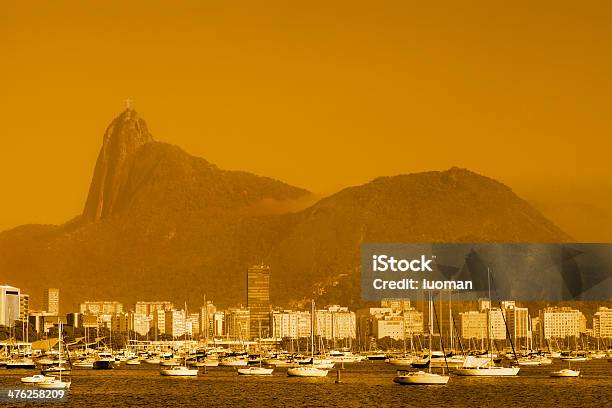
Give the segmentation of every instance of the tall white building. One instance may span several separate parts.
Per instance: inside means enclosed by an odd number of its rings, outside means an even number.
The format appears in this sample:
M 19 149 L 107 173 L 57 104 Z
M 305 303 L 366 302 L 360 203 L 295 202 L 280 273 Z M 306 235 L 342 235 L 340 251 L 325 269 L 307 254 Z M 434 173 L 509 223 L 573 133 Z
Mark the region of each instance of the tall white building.
M 272 312 L 271 316 L 272 324 L 272 335 L 276 338 L 285 338 L 296 339 L 310 336 L 311 330 L 311 313 L 307 311 L 277 310 Z
M 60 296 L 59 289 L 55 288 L 46 288 L 43 294 L 43 304 L 44 310 L 51 314 L 58 315 L 60 308 Z
M 354 312 L 349 311 L 347 307 L 343 307 L 336 305 L 331 305 L 326 309 L 316 310 L 315 330 L 315 334 L 325 339 L 341 339 L 356 338 L 356 318 Z
M 30 310 L 29 301 L 29 295 L 25 294 L 20 294 L 20 308 L 19 319 L 22 321 L 28 321 L 29 319 Z
M 549 307 L 540 311 L 540 329 L 543 331 L 542 336 L 547 339 L 554 338 L 577 337 L 580 335 L 582 326 L 585 319 L 584 315 L 579 310 L 568 307 Z
M 599 338 L 612 338 L 612 309 L 605 307 L 599 307 L 598 311 L 594 314 L 593 321 L 593 333 L 594 337 Z
M 15 321 L 20 319 L 20 289 L 12 286 L 0 286 L 0 325 L 7 326 L 13 325 Z
M 186 318 L 184 310 L 171 310 L 169 311 L 165 311 L 165 329 L 164 333 L 170 335 L 174 337 L 178 337 L 182 336 L 186 334 Z
M 130 329 L 143 336 L 147 334 L 150 329 L 153 317 L 154 316 L 142 313 L 130 312 L 130 318 L 131 322 Z
M 472 311 L 460 313 L 461 330 L 462 338 L 467 339 L 485 339 L 489 338 L 493 340 L 502 340 L 506 339 L 506 328 L 501 308 L 486 308 L 479 311 Z

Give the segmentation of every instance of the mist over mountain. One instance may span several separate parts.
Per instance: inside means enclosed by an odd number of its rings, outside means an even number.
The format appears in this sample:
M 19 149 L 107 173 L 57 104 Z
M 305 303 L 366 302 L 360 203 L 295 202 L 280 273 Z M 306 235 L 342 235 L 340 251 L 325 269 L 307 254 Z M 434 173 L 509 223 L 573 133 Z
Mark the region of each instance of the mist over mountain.
M 168 300 L 199 305 L 204 294 L 221 306 L 245 301 L 245 274 L 248 264 L 262 261 L 271 264 L 272 301 L 279 304 L 297 303 L 315 295 L 325 301 L 355 304 L 359 299 L 359 243 L 364 242 L 557 242 L 571 240 L 568 236 L 502 183 L 463 169 L 383 177 L 360 186 L 350 187 L 320 200 L 307 190 L 246 172 L 223 170 L 201 158 L 191 156 L 178 147 L 154 141 L 144 120 L 129 108 L 117 117 L 105 132 L 83 214 L 62 225 L 27 225 L 0 233 L 0 279 L 29 293 L 36 308 L 44 287 L 60 287 L 63 309 L 72 310 L 83 300 L 117 300 L 128 304 L 140 300 Z

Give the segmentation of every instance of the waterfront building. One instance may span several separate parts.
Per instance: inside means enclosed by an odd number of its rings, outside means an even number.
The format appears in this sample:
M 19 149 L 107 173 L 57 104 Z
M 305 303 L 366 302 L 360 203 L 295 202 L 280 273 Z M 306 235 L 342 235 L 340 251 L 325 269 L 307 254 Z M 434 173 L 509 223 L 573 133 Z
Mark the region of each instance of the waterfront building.
M 152 316 L 151 323 L 150 322 L 151 327 L 155 329 L 155 333 L 159 334 L 163 334 L 166 332 L 165 321 L 165 315 L 166 311 L 164 310 L 159 309 L 152 312 L 151 318 Z
M 185 329 L 188 335 L 193 336 L 191 337 L 200 335 L 200 313 L 189 313 L 186 317 L 186 324 Z
M 405 336 L 404 317 L 398 314 L 392 315 L 393 314 L 388 314 L 376 319 L 375 320 L 373 328 L 373 334 L 375 338 L 380 339 L 388 337 L 394 340 L 404 340 Z
M 111 315 L 111 328 L 113 332 L 123 333 L 127 333 L 130 329 L 130 317 L 128 313 L 122 313 L 115 314 Z
M 295 339 L 307 337 L 310 337 L 311 329 L 311 313 L 308 311 L 276 310 L 271 313 L 272 327 L 272 337 L 277 338 L 284 338 Z
M 214 321 L 213 317 L 217 310 L 214 304 L 210 301 L 206 301 L 206 304 L 200 308 L 199 315 L 199 327 L 200 337 L 204 338 L 208 338 L 214 335 Z
M 471 311 L 460 313 L 461 336 L 465 339 L 484 339 L 489 338 L 493 340 L 502 340 L 506 339 L 506 326 L 504 322 L 504 317 L 501 309 L 497 308 L 485 308 L 478 311 Z
M 44 290 L 43 297 L 43 309 L 49 313 L 56 315 L 59 314 L 60 308 L 60 294 L 58 288 L 48 288 Z
M 249 338 L 262 338 L 270 336 L 270 267 L 262 264 L 252 266 L 247 269 L 247 307 L 250 313 Z
M 221 311 L 217 311 L 212 314 L 211 331 L 211 335 L 214 337 L 221 337 L 225 335 L 224 326 L 225 328 L 225 313 Z
M 530 327 L 530 321 L 529 312 L 527 308 L 517 307 L 514 303 L 510 304 L 507 302 L 503 302 L 504 309 L 509 334 L 515 345 L 520 343 L 521 339 L 527 339 L 532 337 L 532 331 Z
M 29 305 L 29 295 L 25 294 L 20 294 L 20 305 L 19 320 L 27 322 L 29 319 L 30 308 Z
M 145 336 L 149 332 L 153 318 L 152 314 L 139 313 L 135 312 L 130 312 L 130 329 L 139 334 Z
M 403 318 L 404 330 L 404 334 L 405 338 L 410 338 L 414 335 L 418 335 L 424 333 L 424 318 L 423 313 L 419 311 L 412 307 L 403 310 L 402 314 Z
M 384 299 L 380 301 L 381 307 L 385 307 L 389 308 L 394 312 L 402 312 L 407 311 L 412 309 L 410 299 Z
M 250 333 L 250 311 L 241 307 L 234 308 L 230 308 L 225 311 L 224 324 L 225 322 L 224 333 L 230 338 L 236 340 L 248 340 Z
M 487 317 L 485 313 L 478 311 L 469 311 L 458 314 L 460 315 L 461 337 L 464 339 L 483 339 L 487 337 Z
M 186 334 L 186 315 L 184 310 L 170 310 L 165 312 L 165 329 L 164 333 L 173 336 L 174 338 L 182 336 Z
M 138 301 L 135 305 L 134 312 L 138 314 L 148 315 L 152 315 L 156 310 L 160 310 L 164 311 L 173 310 L 174 306 L 172 302 L 166 301 Z
M 0 325 L 5 326 L 9 326 L 14 324 L 14 322 L 20 319 L 20 289 L 12 286 L 0 286 Z
M 542 335 L 544 339 L 556 338 L 577 337 L 580 335 L 582 326 L 586 320 L 583 314 L 579 310 L 569 307 L 548 307 L 540 311 L 540 328 L 542 331 Z
M 410 306 L 408 302 L 398 304 L 393 301 L 381 301 L 381 307 L 360 309 L 357 313 L 360 337 L 364 343 L 368 343 L 371 339 L 380 339 L 385 337 L 389 337 L 395 340 L 401 340 L 413 338 L 411 336 L 422 334 L 424 326 L 423 313 Z
M 123 305 L 116 301 L 87 301 L 80 304 L 80 313 L 84 314 L 95 315 L 107 315 L 118 314 L 123 312 Z
M 326 309 L 316 310 L 315 323 L 315 335 L 316 335 L 328 340 L 337 339 L 352 339 L 356 338 L 356 317 L 354 312 L 349 311 L 347 307 L 342 307 L 338 305 L 330 305 Z
M 608 339 L 612 338 L 612 309 L 605 307 L 599 307 L 593 318 L 593 333 L 594 337 L 599 338 Z

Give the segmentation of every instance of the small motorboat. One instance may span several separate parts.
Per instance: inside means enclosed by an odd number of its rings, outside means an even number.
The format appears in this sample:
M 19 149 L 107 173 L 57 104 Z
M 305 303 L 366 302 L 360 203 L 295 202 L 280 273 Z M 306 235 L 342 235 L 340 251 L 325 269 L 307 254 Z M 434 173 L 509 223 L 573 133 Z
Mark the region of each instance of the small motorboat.
M 128 360 L 124 363 L 127 365 L 140 365 L 141 363 L 139 359 L 137 358 L 133 358 Z

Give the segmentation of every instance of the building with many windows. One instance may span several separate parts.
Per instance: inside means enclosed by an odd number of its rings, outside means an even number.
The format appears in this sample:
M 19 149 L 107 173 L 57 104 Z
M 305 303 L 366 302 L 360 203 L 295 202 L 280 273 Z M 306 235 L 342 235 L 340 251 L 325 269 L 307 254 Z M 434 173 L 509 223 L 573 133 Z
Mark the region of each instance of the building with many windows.
M 501 309 L 497 308 L 486 308 L 479 311 L 471 311 L 460 313 L 461 336 L 465 339 L 483 339 L 502 340 L 506 339 L 506 326 L 504 322 L 504 317 Z
M 261 338 L 270 336 L 270 267 L 262 264 L 252 266 L 247 269 L 247 307 L 250 313 L 249 338 Z
M 271 315 L 272 337 L 279 339 L 282 338 L 297 339 L 299 338 L 310 337 L 311 331 L 311 313 L 307 311 L 279 310 L 274 310 Z
M 540 329 L 544 339 L 556 338 L 576 337 L 580 336 L 582 326 L 586 326 L 585 322 L 586 320 L 583 314 L 579 310 L 569 307 L 549 307 L 540 311 Z
M 20 294 L 20 305 L 19 320 L 28 322 L 30 310 L 29 301 L 29 295 L 25 294 Z
M 174 309 L 173 303 L 168 301 L 138 301 L 135 305 L 134 312 L 140 314 L 148 315 L 152 315 L 156 310 L 168 311 Z
M 107 315 L 118 314 L 123 312 L 123 305 L 116 301 L 87 301 L 80 304 L 80 313 L 84 314 L 95 315 Z
M 56 315 L 59 314 L 60 306 L 60 294 L 58 288 L 48 288 L 44 290 L 43 297 L 43 309 L 49 313 Z
M 605 307 L 599 307 L 598 311 L 594 314 L 593 321 L 593 335 L 597 338 L 608 339 L 612 338 L 612 309 Z
M 225 336 L 231 339 L 243 341 L 249 339 L 250 331 L 250 311 L 241 307 L 230 308 L 225 311 L 224 322 L 224 332 Z
M 170 310 L 165 312 L 165 328 L 164 333 L 171 336 L 175 338 L 182 336 L 186 334 L 186 316 L 184 310 Z
M 356 338 L 356 317 L 354 312 L 349 311 L 347 307 L 342 307 L 337 305 L 327 306 L 327 309 L 316 310 L 315 329 L 315 335 L 329 340 L 336 339 L 352 339 Z
M 0 325 L 7 326 L 13 325 L 15 321 L 20 320 L 20 289 L 12 286 L 0 286 Z

